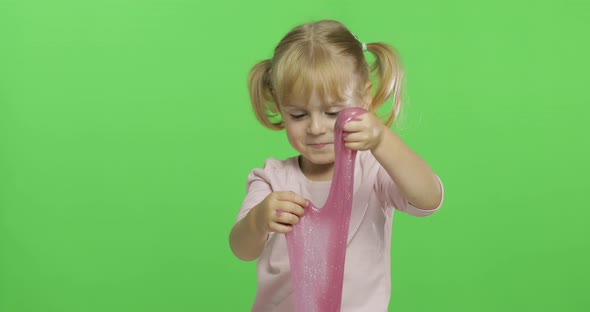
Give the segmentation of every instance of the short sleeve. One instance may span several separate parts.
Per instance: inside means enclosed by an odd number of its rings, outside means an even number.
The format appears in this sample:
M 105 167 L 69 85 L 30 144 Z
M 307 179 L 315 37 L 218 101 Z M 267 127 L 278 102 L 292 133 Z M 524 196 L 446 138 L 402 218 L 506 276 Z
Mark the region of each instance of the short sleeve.
M 266 169 L 258 168 L 253 170 L 248 174 L 246 190 L 247 188 L 247 193 L 239 211 L 236 219 L 236 223 L 246 216 L 251 209 L 258 204 L 268 196 L 272 191 L 272 189 L 270 181 L 270 177 Z
M 438 176 L 436 177 L 440 184 L 441 190 L 441 200 L 438 206 L 434 209 L 430 210 L 418 208 L 412 205 L 402 193 L 398 187 L 382 166 L 377 173 L 376 186 L 377 195 L 380 200 L 385 203 L 386 209 L 387 210 L 395 209 L 417 217 L 424 217 L 433 214 L 441 208 L 444 197 L 444 190 L 442 182 Z

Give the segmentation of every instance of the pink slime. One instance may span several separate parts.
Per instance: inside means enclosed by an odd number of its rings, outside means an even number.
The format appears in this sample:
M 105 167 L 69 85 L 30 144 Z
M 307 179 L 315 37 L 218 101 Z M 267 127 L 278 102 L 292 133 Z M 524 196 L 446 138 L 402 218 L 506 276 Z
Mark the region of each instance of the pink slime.
M 320 210 L 310 202 L 298 224 L 294 226 L 292 231 L 286 234 L 292 281 L 295 297 L 295 307 L 297 312 L 340 312 L 347 239 L 351 214 L 356 152 L 345 147 L 343 141 L 343 125 L 368 111 L 360 108 L 347 108 L 339 113 L 335 126 L 334 135 L 335 160 L 333 177 L 329 194 L 326 202 Z

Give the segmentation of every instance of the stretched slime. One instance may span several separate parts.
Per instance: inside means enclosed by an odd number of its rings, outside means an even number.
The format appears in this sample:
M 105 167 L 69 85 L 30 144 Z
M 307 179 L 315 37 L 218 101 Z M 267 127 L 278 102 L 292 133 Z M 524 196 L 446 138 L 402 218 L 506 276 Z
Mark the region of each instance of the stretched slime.
M 319 208 L 310 202 L 309 206 L 305 208 L 305 213 L 298 224 L 294 226 L 292 231 L 286 234 L 287 245 L 295 300 L 295 307 L 297 312 L 340 312 L 347 239 L 351 214 L 356 152 L 345 147 L 343 141 L 343 125 L 368 111 L 360 108 L 347 108 L 339 113 L 334 130 L 334 139 L 335 157 L 334 172 L 330 190 L 327 200 L 323 207 Z

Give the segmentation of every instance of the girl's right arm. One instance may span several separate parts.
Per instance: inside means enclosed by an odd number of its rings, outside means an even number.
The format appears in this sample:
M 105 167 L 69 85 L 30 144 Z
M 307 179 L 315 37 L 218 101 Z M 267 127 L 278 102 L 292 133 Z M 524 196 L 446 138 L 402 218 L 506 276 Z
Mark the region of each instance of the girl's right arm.
M 231 249 L 235 256 L 244 261 L 249 261 L 257 259 L 262 252 L 267 239 L 270 232 L 283 233 L 287 233 L 291 231 L 293 226 L 299 222 L 299 218 L 303 216 L 304 210 L 308 203 L 306 199 L 292 192 L 272 192 L 260 203 L 252 208 L 245 217 L 235 224 L 231 231 L 229 239 Z

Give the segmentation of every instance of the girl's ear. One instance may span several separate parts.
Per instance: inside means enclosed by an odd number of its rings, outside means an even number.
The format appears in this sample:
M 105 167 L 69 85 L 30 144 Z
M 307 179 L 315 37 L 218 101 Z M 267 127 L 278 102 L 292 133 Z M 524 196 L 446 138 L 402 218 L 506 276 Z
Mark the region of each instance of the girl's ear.
M 368 81 L 365 87 L 363 99 L 363 108 L 367 110 L 371 110 L 368 108 L 370 108 L 372 101 L 372 82 L 370 81 Z

